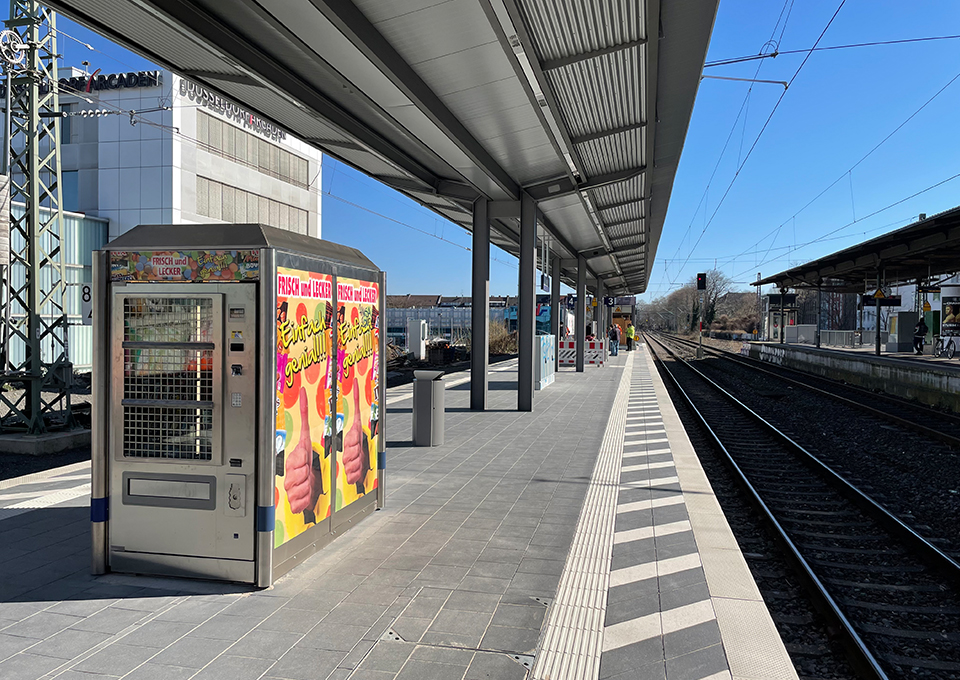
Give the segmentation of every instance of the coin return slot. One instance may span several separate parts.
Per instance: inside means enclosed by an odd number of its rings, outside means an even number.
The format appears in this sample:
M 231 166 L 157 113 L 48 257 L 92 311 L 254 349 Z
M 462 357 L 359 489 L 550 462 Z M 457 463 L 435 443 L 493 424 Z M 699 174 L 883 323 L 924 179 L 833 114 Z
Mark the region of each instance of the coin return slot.
M 144 496 L 158 498 L 165 498 L 207 500 L 211 500 L 211 489 L 208 483 L 150 479 L 129 479 L 129 486 L 128 495 L 133 496 Z

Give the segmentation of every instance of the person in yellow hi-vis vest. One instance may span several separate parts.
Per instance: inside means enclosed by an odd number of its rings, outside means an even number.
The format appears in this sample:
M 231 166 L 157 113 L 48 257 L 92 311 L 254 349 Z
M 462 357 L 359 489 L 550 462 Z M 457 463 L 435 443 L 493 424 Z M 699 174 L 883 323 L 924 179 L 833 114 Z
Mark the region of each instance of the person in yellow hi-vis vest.
M 632 351 L 634 346 L 635 330 L 634 326 L 631 321 L 631 323 L 629 323 L 626 331 L 627 339 L 626 351 Z

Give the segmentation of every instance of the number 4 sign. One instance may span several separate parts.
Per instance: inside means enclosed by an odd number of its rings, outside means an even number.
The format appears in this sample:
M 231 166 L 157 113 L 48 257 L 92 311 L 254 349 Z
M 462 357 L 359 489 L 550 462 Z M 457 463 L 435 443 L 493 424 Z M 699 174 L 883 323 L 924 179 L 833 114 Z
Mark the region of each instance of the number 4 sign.
M 81 309 L 82 325 L 92 325 L 92 284 L 81 284 Z

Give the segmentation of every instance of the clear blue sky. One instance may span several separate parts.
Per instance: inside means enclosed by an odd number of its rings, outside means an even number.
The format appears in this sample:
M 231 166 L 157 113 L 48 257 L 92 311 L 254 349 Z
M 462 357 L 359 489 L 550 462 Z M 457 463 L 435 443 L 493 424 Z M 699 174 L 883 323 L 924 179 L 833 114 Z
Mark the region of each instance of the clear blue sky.
M 816 52 L 805 63 L 758 141 L 757 136 L 784 90 L 781 85 L 706 80 L 702 81 L 645 300 L 666 294 L 704 270 L 718 268 L 743 288 L 761 272 L 768 275 L 908 224 L 921 212 L 932 214 L 960 204 L 960 177 L 873 216 L 867 216 L 960 172 L 956 110 L 960 110 L 960 78 L 847 175 L 847 171 L 960 72 L 960 39 Z M 371 179 L 328 158 L 322 175 L 323 238 L 360 248 L 388 273 L 389 293 L 470 294 L 470 234 Z M 811 48 L 841 2 L 837 0 L 723 0 L 720 7 L 707 61 L 757 54 L 772 37 L 782 51 Z M 821 41 L 820 46 L 960 34 L 960 1 L 942 0 L 906 4 L 889 0 L 847 0 Z M 59 46 L 66 65 L 85 59 L 105 71 L 149 67 L 145 61 L 60 16 L 59 29 L 97 48 L 93 52 L 64 36 Z M 781 55 L 776 58 L 705 69 L 706 75 L 790 81 L 806 55 Z M 516 294 L 517 260 L 495 248 L 491 271 L 491 294 Z M 808 207 L 803 207 L 838 178 L 842 180 Z M 733 177 L 756 140 L 756 145 L 733 184 Z

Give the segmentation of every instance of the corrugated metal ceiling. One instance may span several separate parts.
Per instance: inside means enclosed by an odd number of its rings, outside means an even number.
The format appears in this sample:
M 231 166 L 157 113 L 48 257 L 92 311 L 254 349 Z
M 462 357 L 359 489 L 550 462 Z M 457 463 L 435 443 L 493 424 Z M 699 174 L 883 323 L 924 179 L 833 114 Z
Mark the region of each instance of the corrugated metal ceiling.
M 459 223 L 469 226 L 471 196 L 511 202 L 524 190 L 537 195 L 553 251 L 565 259 L 565 277 L 571 281 L 576 272 L 566 261 L 588 252 L 591 271 L 615 293 L 642 293 L 655 253 L 712 26 L 717 0 L 616 0 L 353 0 L 120 0 L 52 0 L 49 4 L 157 62 L 229 97 Z M 516 252 L 516 219 L 505 218 L 496 224 L 495 241 Z M 542 181 L 560 190 L 537 188 Z

